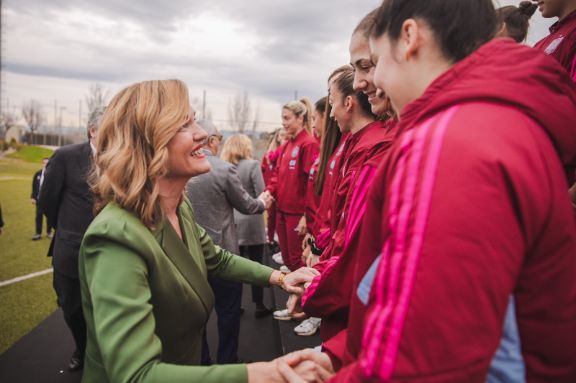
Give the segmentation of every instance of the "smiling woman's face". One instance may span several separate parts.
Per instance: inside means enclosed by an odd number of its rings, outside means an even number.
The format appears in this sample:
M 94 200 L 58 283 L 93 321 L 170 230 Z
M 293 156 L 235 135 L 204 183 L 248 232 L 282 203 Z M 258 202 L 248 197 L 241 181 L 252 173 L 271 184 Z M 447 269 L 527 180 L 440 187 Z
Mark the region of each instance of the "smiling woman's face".
M 349 49 L 351 66 L 354 68 L 354 80 L 353 87 L 355 91 L 362 92 L 367 95 L 370 103 L 372 112 L 378 116 L 384 115 L 388 110 L 390 106 L 387 98 L 383 91 L 377 89 L 374 83 L 374 66 L 371 60 L 371 55 L 369 41 L 363 32 L 357 32 L 352 35 Z
M 168 155 L 167 168 L 167 177 L 176 178 L 186 178 L 186 180 L 194 176 L 210 171 L 211 167 L 208 161 L 202 151 L 204 141 L 207 136 L 206 132 L 195 122 L 195 112 L 191 110 L 189 117 L 178 129 L 176 133 L 167 144 Z

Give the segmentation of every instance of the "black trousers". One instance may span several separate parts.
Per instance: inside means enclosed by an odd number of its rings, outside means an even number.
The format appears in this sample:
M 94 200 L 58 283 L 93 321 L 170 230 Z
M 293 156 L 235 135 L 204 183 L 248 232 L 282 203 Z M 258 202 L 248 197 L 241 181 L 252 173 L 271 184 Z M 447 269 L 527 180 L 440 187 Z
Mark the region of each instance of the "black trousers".
M 44 215 L 43 214 L 42 209 L 37 200 L 36 205 L 36 215 L 35 219 L 36 229 L 36 234 L 41 235 L 42 233 L 42 224 Z M 46 218 L 47 234 L 49 234 L 52 232 L 52 228 L 49 223 L 47 217 Z
M 251 260 L 262 264 L 264 251 L 264 244 L 257 245 L 240 246 L 240 255 Z M 251 285 L 252 301 L 256 304 L 263 304 L 263 287 Z
M 79 357 L 83 359 L 85 353 L 87 337 L 86 331 L 86 324 L 82 309 L 80 284 L 78 278 L 71 278 L 54 270 L 53 275 L 53 286 L 57 296 L 57 301 L 59 306 L 63 312 L 65 321 L 71 332 L 75 342 L 76 346 L 75 352 Z
M 208 276 L 208 280 L 211 286 L 215 296 L 215 309 L 217 316 L 218 340 L 217 364 L 229 364 L 238 362 L 238 350 L 240 325 L 242 290 L 242 283 L 228 281 L 215 277 Z M 202 354 L 202 360 L 204 365 L 210 359 L 208 345 L 206 339 L 206 335 L 204 332 L 204 338 Z

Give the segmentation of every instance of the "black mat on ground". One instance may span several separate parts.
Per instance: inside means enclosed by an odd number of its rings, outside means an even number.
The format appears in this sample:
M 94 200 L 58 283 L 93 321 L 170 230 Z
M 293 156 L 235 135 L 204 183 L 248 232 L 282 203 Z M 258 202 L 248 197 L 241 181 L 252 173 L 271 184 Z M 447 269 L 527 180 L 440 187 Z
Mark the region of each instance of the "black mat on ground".
M 290 320 L 288 321 L 280 321 L 276 320 L 278 327 L 282 349 L 282 354 L 286 354 L 290 352 L 307 348 L 313 348 L 322 344 L 319 335 L 319 330 L 314 335 L 308 336 L 299 336 L 294 333 L 294 329 L 301 321 Z M 288 295 L 283 290 L 274 287 L 275 299 L 277 303 L 277 309 L 283 309 L 288 298 Z
M 44 382 L 49 383 L 75 383 L 81 381 L 81 372 L 71 373 L 67 371 L 67 365 L 74 348 L 73 340 L 65 324 L 61 311 L 57 310 L 9 349 L 0 356 L 0 381 L 14 383 Z
M 262 318 L 255 318 L 254 313 L 255 307 L 251 299 L 251 290 L 250 285 L 243 284 L 242 305 L 244 312 L 241 317 L 238 356 L 241 360 L 247 362 L 268 361 L 282 355 L 280 341 L 277 326 L 272 315 Z M 207 330 L 208 341 L 212 360 L 216 360 L 218 337 L 216 319 L 216 314 L 213 310 L 208 323 Z M 272 293 L 270 288 L 264 288 L 264 304 L 268 307 L 274 307 Z
M 299 336 L 294 333 L 294 328 L 301 322 L 294 320 L 283 321 L 275 320 L 279 332 L 282 351 L 282 356 L 290 352 L 307 348 L 313 348 L 322 344 L 321 343 L 318 330 L 314 335 L 308 336 Z M 280 288 L 275 286 L 273 289 L 276 306 L 276 310 L 284 309 L 288 298 L 288 294 Z M 265 263 L 274 268 L 278 269 L 280 266 L 273 261 L 270 256 L 265 256 Z

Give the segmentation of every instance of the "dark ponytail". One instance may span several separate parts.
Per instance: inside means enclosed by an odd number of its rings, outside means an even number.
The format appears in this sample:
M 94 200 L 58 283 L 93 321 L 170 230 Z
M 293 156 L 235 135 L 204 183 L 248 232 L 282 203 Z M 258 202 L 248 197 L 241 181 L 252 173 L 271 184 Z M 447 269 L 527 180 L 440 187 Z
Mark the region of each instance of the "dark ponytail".
M 506 26 L 507 36 L 512 38 L 517 42 L 523 42 L 527 36 L 529 25 L 529 20 L 536 10 L 538 6 L 530 1 L 522 1 L 518 7 L 512 6 L 508 6 L 502 7 L 496 10 L 498 22 L 497 29 L 500 29 L 503 24 Z
M 491 0 L 384 0 L 377 12 L 372 30 L 372 36 L 377 38 L 386 33 L 391 41 L 396 41 L 400 36 L 402 24 L 408 19 L 421 19 L 426 22 L 433 32 L 440 47 L 445 57 L 454 62 L 461 60 L 469 55 L 485 43 L 492 39 L 495 33 L 497 24 L 495 10 Z

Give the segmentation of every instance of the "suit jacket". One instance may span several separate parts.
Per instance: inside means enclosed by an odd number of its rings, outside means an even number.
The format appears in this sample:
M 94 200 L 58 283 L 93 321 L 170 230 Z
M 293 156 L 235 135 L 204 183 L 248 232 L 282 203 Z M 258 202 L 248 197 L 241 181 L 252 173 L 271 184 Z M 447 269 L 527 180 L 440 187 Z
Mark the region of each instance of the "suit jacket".
M 239 253 L 237 236 L 233 212 L 234 208 L 245 214 L 253 214 L 262 213 L 265 209 L 264 202 L 251 197 L 243 187 L 235 167 L 231 164 L 213 155 L 208 150 L 204 150 L 212 168 L 210 172 L 193 177 L 187 184 L 186 191 L 188 197 L 192 204 L 197 221 L 207 232 L 216 244 L 235 254 Z
M 234 216 L 238 239 L 238 244 L 242 246 L 266 244 L 266 237 L 264 219 L 262 214 L 250 215 L 245 215 L 234 209 Z M 258 161 L 245 159 L 240 161 L 236 166 L 239 178 L 245 190 L 254 198 L 255 198 L 263 192 L 265 185 L 260 165 Z
M 31 198 L 37 201 L 38 201 L 39 197 L 40 185 L 40 181 L 42 177 L 42 169 L 41 169 L 34 174 L 32 181 L 32 189 Z
M 203 229 L 196 224 L 189 201 L 185 200 L 177 209 L 183 240 L 179 238 L 167 219 L 150 232 L 134 215 L 112 203 L 101 211 L 90 226 L 83 240 L 80 257 L 80 280 L 83 310 L 86 318 L 88 339 L 83 378 L 83 383 L 132 382 L 246 382 L 247 376 L 245 365 L 199 366 L 201 354 L 202 332 L 214 303 L 214 297 L 207 280 L 207 274 L 226 279 L 262 285 L 267 285 L 272 272 L 270 268 L 234 255 L 215 245 Z
M 51 243 L 48 256 L 53 256 L 52 264 L 55 270 L 69 277 L 78 278 L 78 254 L 83 235 L 93 218 L 93 199 L 86 178 L 91 166 L 92 156 L 92 151 L 89 141 L 85 143 L 65 146 L 56 151 L 50 160 L 45 171 L 44 180 L 40 193 L 39 203 L 51 226 L 56 228 L 56 234 Z

